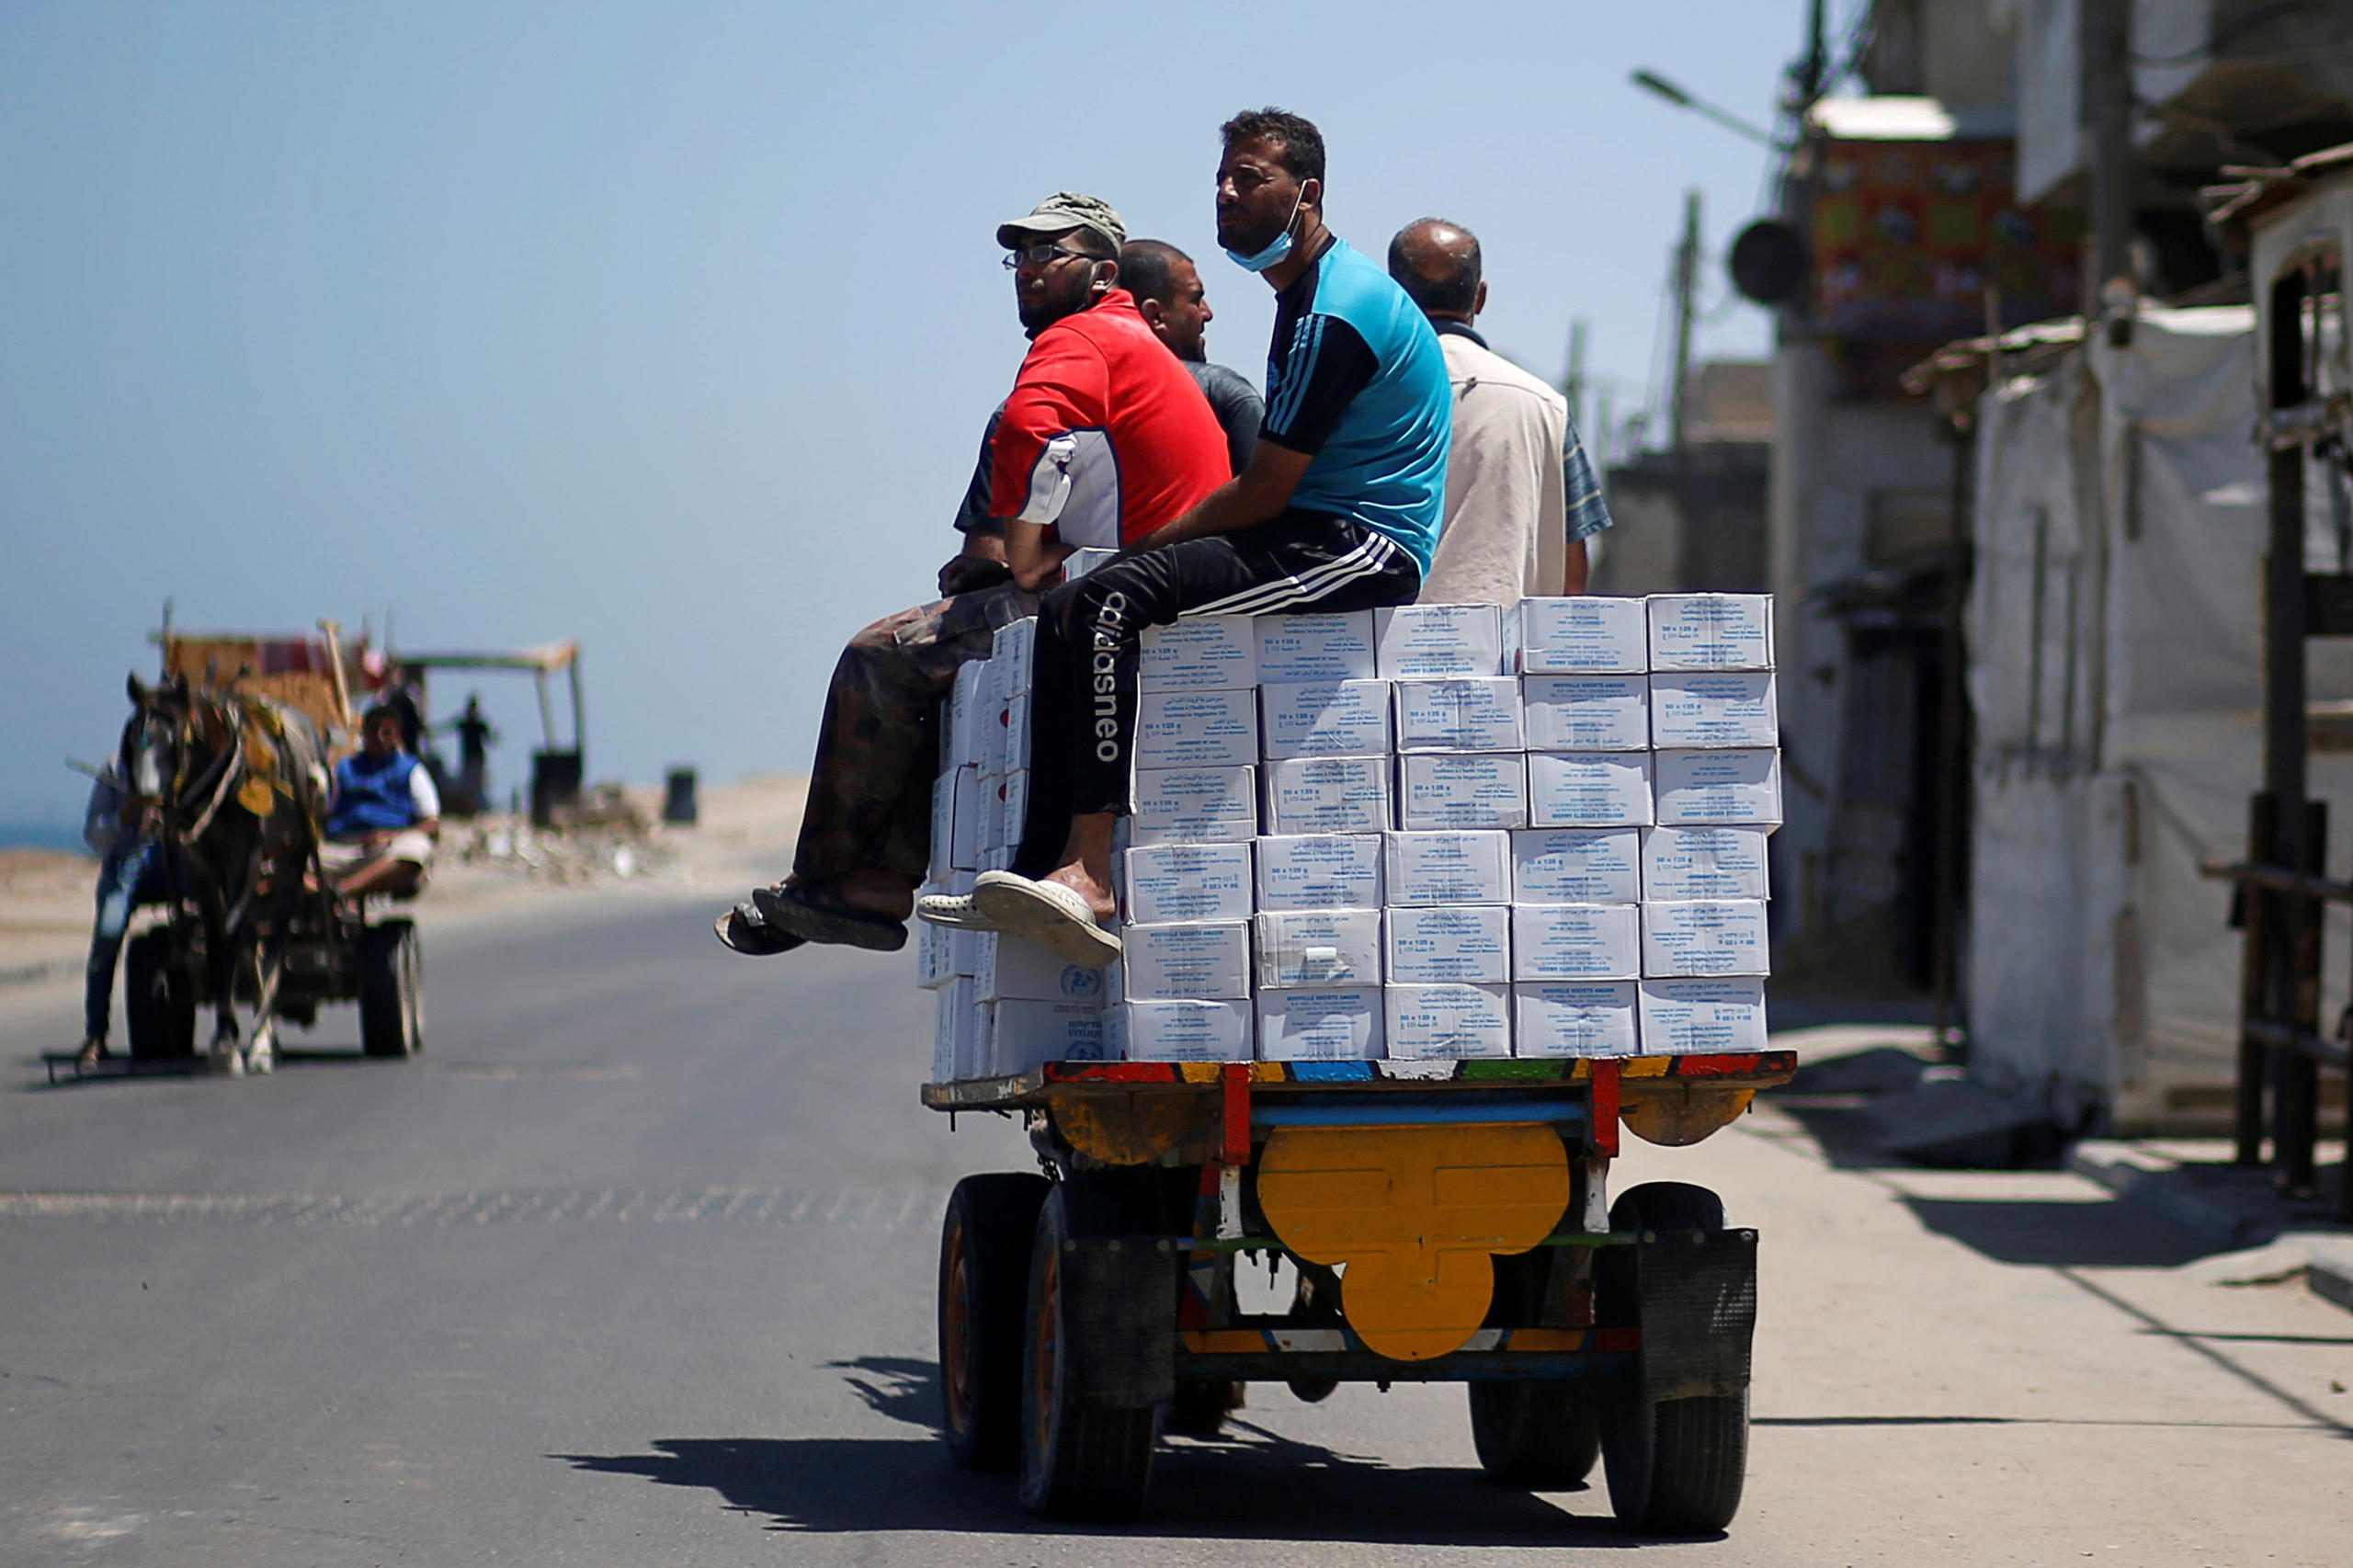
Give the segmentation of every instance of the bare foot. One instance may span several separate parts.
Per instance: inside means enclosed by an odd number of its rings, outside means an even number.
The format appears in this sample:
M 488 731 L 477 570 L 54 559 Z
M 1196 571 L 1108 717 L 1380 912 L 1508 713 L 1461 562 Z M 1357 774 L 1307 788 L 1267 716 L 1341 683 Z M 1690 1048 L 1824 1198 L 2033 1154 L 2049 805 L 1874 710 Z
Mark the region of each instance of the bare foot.
M 1072 862 L 1057 869 L 1040 880 L 1070 887 L 1085 898 L 1098 925 L 1108 925 L 1116 917 L 1118 904 L 1109 889 L 1081 863 Z
M 904 922 L 913 913 L 916 882 L 912 879 L 890 872 L 859 871 L 828 890 L 835 898 L 849 907 Z M 797 877 L 788 876 L 781 887 L 798 887 Z

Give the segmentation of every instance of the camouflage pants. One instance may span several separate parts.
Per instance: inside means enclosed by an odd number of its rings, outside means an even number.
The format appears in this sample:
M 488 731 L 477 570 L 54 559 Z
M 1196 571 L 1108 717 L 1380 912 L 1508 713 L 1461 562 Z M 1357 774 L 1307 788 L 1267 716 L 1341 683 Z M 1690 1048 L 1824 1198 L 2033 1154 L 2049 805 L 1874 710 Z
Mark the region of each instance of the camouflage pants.
M 921 881 L 928 868 L 932 788 L 939 762 L 938 704 L 949 695 L 961 665 L 990 656 L 995 629 L 1037 613 L 1040 596 L 1007 583 L 905 610 L 871 624 L 850 639 L 831 678 L 793 869 L 798 881 L 813 886 L 835 886 L 858 871 L 882 869 Z

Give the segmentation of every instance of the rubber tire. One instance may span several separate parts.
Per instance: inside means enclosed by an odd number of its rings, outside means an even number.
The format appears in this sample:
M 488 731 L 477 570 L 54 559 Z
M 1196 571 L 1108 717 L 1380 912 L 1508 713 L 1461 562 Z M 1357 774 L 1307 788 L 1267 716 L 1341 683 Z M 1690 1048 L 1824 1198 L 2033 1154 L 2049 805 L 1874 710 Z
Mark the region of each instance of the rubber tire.
M 1058 1184 L 1040 1210 L 1031 1254 L 1023 1348 L 1019 1498 L 1029 1512 L 1051 1519 L 1110 1523 L 1131 1522 L 1141 1515 L 1148 1486 L 1157 1432 L 1157 1408 L 1113 1408 L 1079 1403 L 1066 1360 L 1071 1344 L 1061 1319 L 1061 1259 L 1063 1244 L 1074 1233 L 1067 1215 L 1068 1184 Z
M 1600 1457 L 1601 1417 L 1593 1388 L 1578 1382 L 1533 1380 L 1483 1380 L 1469 1384 L 1471 1420 L 1475 1449 L 1484 1472 L 1498 1483 L 1537 1491 L 1566 1490 L 1583 1484 Z
M 1720 1534 L 1736 1515 L 1743 1492 L 1748 1434 L 1748 1393 L 1652 1402 L 1637 1379 L 1619 1383 L 1601 1423 L 1603 1459 L 1613 1514 L 1624 1527 L 1649 1534 L 1678 1536 Z M 1610 1208 L 1612 1231 L 1722 1230 L 1724 1223 L 1722 1199 L 1707 1189 L 1686 1184 L 1652 1182 L 1628 1190 Z M 1607 1268 L 1601 1274 L 1603 1322 L 1632 1322 L 1639 1310 L 1628 1267 Z
M 951 1191 L 943 1219 L 937 1310 L 942 1432 L 959 1466 L 975 1471 L 1011 1471 L 1018 1466 L 1022 1360 L 1030 1249 L 1040 1208 L 1051 1186 L 1037 1173 L 993 1173 L 964 1177 Z M 962 1292 L 961 1336 L 951 1325 L 951 1306 L 959 1290 Z
M 413 921 L 399 917 L 363 927 L 359 946 L 358 1002 L 363 1051 L 369 1057 L 400 1058 L 415 1056 L 424 1050 L 421 943 Z
M 196 1053 L 197 1006 L 188 981 L 173 971 L 171 932 L 159 926 L 130 937 L 123 952 L 125 1018 L 130 1057 L 135 1062 L 191 1061 Z

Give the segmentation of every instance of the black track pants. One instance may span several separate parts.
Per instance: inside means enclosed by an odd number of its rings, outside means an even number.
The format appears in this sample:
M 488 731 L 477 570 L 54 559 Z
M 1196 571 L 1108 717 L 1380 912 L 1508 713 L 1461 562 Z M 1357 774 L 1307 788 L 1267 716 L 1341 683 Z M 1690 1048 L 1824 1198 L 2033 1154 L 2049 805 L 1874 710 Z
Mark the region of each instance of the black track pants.
M 1192 615 L 1348 611 L 1411 603 L 1419 590 L 1420 569 L 1403 547 L 1357 523 L 1324 514 L 1288 512 L 1250 528 L 1128 554 L 1047 594 L 1040 607 L 1034 665 L 1029 817 L 1016 869 L 1034 877 L 1059 865 L 1074 814 L 1129 812 L 1140 636 L 1143 628 Z

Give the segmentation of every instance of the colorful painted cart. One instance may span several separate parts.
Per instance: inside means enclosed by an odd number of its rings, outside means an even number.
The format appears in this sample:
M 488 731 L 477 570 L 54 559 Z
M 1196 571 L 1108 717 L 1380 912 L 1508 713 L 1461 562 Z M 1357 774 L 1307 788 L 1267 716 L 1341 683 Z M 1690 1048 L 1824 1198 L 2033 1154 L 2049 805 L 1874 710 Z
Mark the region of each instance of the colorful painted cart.
M 1726 1226 L 1720 1199 L 1698 1186 L 1651 1182 L 1608 1199 L 1607 1178 L 1623 1128 L 1658 1144 L 1691 1144 L 1727 1123 L 1795 1068 L 1791 1052 L 1615 1059 L 1198 1064 L 1060 1062 L 1014 1076 L 926 1085 L 931 1109 L 1022 1115 L 1044 1171 L 968 1176 L 952 1193 L 942 1231 L 938 1315 L 946 1436 L 961 1464 L 1017 1471 L 1024 1505 L 1048 1517 L 1120 1520 L 1141 1511 L 1160 1431 L 1213 1432 L 1244 1381 L 1279 1381 L 1314 1400 L 1344 1381 L 1463 1381 L 1480 1462 L 1499 1480 L 1540 1490 L 1575 1485 L 1603 1460 L 1613 1511 L 1630 1528 L 1676 1534 L 1722 1530 L 1737 1511 L 1745 1469 L 1756 1233 Z M 1299 1280 L 1288 1312 L 1250 1314 L 1237 1307 L 1234 1268 L 1245 1257 L 1290 1259 Z

